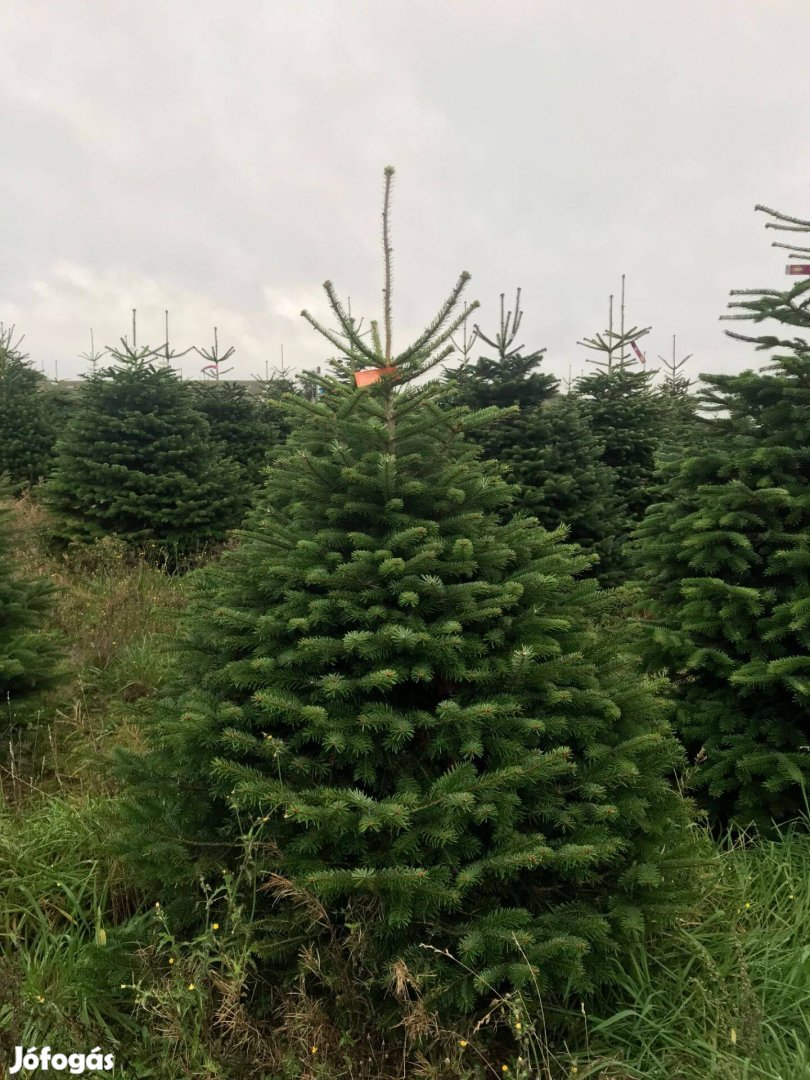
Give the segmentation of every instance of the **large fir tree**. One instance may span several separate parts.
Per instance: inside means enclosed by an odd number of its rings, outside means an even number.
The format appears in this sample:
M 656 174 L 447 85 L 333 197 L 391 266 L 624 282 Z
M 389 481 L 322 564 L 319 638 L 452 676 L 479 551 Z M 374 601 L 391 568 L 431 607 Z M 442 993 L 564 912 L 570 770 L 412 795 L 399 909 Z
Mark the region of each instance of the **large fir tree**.
M 276 466 L 241 547 L 202 573 L 200 592 L 187 617 L 179 694 L 155 713 L 147 728 L 149 752 L 124 759 L 123 844 L 143 880 L 186 897 L 196 878 L 234 863 L 246 832 L 263 902 L 255 914 L 262 973 L 272 986 L 305 989 L 337 1017 L 350 1008 L 339 983 L 348 970 L 378 997 L 381 1020 L 396 1010 L 392 979 L 403 972 L 445 1019 L 490 1001 L 493 987 L 561 997 L 614 977 L 620 950 L 652 920 L 671 917 L 692 886 L 680 862 L 691 850 L 687 811 L 666 777 L 679 755 L 654 686 L 638 673 L 619 639 L 606 640 L 597 630 L 603 598 L 595 582 L 577 577 L 588 560 L 529 517 L 502 518 L 511 493 L 494 462 L 482 462 L 466 436 L 494 414 L 439 406 L 446 385 L 416 381 L 445 358 L 466 273 L 425 332 L 397 355 L 391 341 L 390 245 L 386 243 L 385 316 L 366 341 L 327 283 L 337 333 L 306 316 L 345 356 L 344 376 L 371 367 L 381 377 L 359 388 L 344 378 L 322 378 L 322 397 L 293 404 L 300 422 Z M 386 208 L 392 172 L 386 169 Z
M 15 336 L 13 327 L 5 327 L 0 324 L 0 476 L 6 475 L 13 487 L 19 488 L 36 483 L 47 475 L 52 465 L 53 446 L 56 436 L 56 413 L 46 388 L 46 378 L 31 366 L 20 347 L 22 339 Z
M 699 762 L 695 775 L 715 820 L 765 823 L 790 817 L 807 808 L 806 791 L 810 776 L 810 345 L 802 337 L 755 336 L 731 334 L 773 353 L 769 367 L 736 375 L 704 376 L 704 405 L 720 414 L 712 423 L 722 436 L 667 467 L 660 502 L 650 507 L 640 532 L 653 621 L 646 626 L 649 663 L 672 673 L 678 685 L 678 724 Z M 734 317 L 775 321 L 792 326 L 810 327 L 810 281 L 803 280 L 790 290 L 746 290 L 747 300 L 733 302 Z M 768 210 L 778 224 L 785 218 Z
M 147 348 L 137 348 L 122 341 L 121 349 L 111 350 L 115 363 L 86 377 L 75 410 L 58 442 L 55 473 L 46 490 L 56 517 L 55 535 L 66 541 L 88 542 L 107 534 L 116 534 L 128 544 L 172 565 L 201 550 L 206 544 L 221 541 L 242 516 L 249 500 L 248 484 L 240 480 L 238 464 L 222 456 L 220 444 L 211 438 L 207 422 L 195 409 L 188 387 Z

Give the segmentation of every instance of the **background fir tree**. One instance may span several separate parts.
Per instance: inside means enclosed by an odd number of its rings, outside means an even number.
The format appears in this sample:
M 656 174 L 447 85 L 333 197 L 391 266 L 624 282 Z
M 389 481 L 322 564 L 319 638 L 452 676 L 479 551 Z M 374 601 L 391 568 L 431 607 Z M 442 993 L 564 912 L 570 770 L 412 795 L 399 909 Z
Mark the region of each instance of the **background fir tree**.
M 538 349 L 524 356 L 524 345 L 515 345 L 523 316 L 520 301 L 521 290 L 517 289 L 514 310 L 505 311 L 505 294 L 500 295 L 500 329 L 490 338 L 475 325 L 475 340 L 484 342 L 495 351 L 495 358 L 480 357 L 475 364 L 467 363 L 448 374 L 451 387 L 451 401 L 475 410 L 495 406 L 504 409 L 515 406 L 522 413 L 540 407 L 558 392 L 558 380 L 552 375 L 536 370 L 543 358 L 546 349 Z M 522 435 L 518 413 L 500 416 L 498 421 L 476 432 L 473 437 L 478 441 L 487 457 L 499 460 L 518 445 Z M 469 314 L 467 310 L 464 323 Z
M 172 564 L 201 550 L 205 545 L 223 540 L 228 530 L 239 521 L 249 502 L 248 484 L 240 480 L 238 464 L 222 456 L 220 445 L 210 437 L 207 421 L 195 410 L 190 391 L 148 348 L 135 348 L 122 339 L 121 348 L 111 351 L 115 364 L 85 377 L 75 411 L 58 442 L 55 474 L 47 487 L 47 497 L 57 519 L 53 534 L 64 541 L 90 542 L 106 534 L 116 534 L 132 547 L 145 550 L 152 556 Z
M 266 439 L 271 459 L 280 450 L 290 433 L 292 425 L 292 414 L 284 403 L 288 394 L 300 394 L 306 392 L 305 373 L 296 379 L 291 378 L 289 372 L 282 367 L 263 382 L 261 399 L 261 419 L 266 432 Z
M 467 364 L 447 375 L 453 388 L 451 400 L 476 410 L 493 405 L 514 410 L 472 435 L 487 455 L 505 466 L 507 480 L 518 485 L 517 505 L 533 514 L 550 530 L 565 524 L 570 528 L 570 538 L 600 557 L 596 572 L 604 583 L 612 583 L 620 567 L 621 535 L 627 524 L 614 490 L 614 473 L 600 460 L 605 447 L 593 434 L 580 402 L 572 397 L 560 397 L 556 377 L 535 370 L 546 350 L 537 350 L 524 357 L 522 346 L 514 346 L 523 315 L 518 289 L 513 313 L 506 310 L 502 293 L 500 331 L 490 339 L 476 326 L 476 336 L 496 349 L 498 359 L 480 358 L 477 364 Z
M 44 578 L 27 579 L 16 570 L 14 557 L 15 535 L 11 505 L 11 488 L 0 483 L 0 698 L 3 706 L 0 712 L 0 731 L 7 732 L 9 725 L 25 719 L 25 700 L 32 692 L 46 687 L 61 677 L 62 670 L 57 636 L 45 628 L 52 602 L 53 586 Z
M 266 409 L 262 407 L 259 397 L 237 382 L 230 382 L 223 377 L 234 369 L 221 367 L 229 361 L 235 350 L 232 346 L 223 353 L 219 351 L 218 328 L 214 326 L 214 345 L 209 349 L 194 349 L 206 363 L 202 370 L 205 377 L 202 382 L 189 383 L 195 406 L 206 419 L 213 440 L 219 444 L 222 454 L 239 464 L 242 482 L 251 490 L 259 485 L 269 453 L 269 427 L 266 422 Z
M 681 861 L 690 849 L 685 807 L 666 779 L 679 754 L 653 686 L 637 673 L 619 641 L 596 632 L 603 599 L 595 582 L 576 579 L 587 559 L 529 518 L 501 519 L 511 493 L 494 462 L 482 462 L 464 434 L 492 420 L 494 412 L 439 407 L 444 383 L 414 384 L 446 358 L 466 273 L 418 340 L 397 354 L 392 347 L 390 251 L 387 216 L 392 170 L 386 170 L 384 319 L 364 341 L 328 282 L 325 287 L 339 329 L 333 332 L 303 313 L 344 355 L 345 374 L 368 368 L 378 379 L 360 388 L 332 376 L 319 379 L 324 395 L 292 404 L 301 421 L 270 475 L 263 507 L 253 514 L 244 544 L 201 573 L 201 589 L 187 619 L 178 695 L 156 712 L 147 726 L 148 754 L 123 760 L 122 844 L 144 881 L 175 888 L 185 902 L 198 874 L 217 873 L 237 860 L 247 833 L 264 903 L 255 914 L 263 985 L 312 995 L 347 1028 L 370 1021 L 353 1013 L 344 978 L 361 979 L 379 998 L 381 1024 L 403 1018 L 390 984 L 395 970 L 405 971 L 427 1006 L 448 1018 L 489 1003 L 494 986 L 562 998 L 614 977 L 618 952 L 652 920 L 671 917 L 691 887 Z
M 515 439 L 511 446 L 504 449 L 501 460 L 507 470 L 507 478 L 519 486 L 518 502 L 521 509 L 537 517 L 543 526 L 551 530 L 565 524 L 569 530 L 569 539 L 599 558 L 593 572 L 604 585 L 616 584 L 625 577 L 622 539 L 626 524 L 624 505 L 615 493 L 615 474 L 602 460 L 604 446 L 591 429 L 590 419 L 580 400 L 574 395 L 557 396 L 545 406 L 521 412 L 515 424 Z
M 253 491 L 260 485 L 272 443 L 271 426 L 266 405 L 243 386 L 232 382 L 214 380 L 193 385 L 194 406 L 208 421 L 211 438 L 220 444 L 222 453 L 240 466 L 241 480 L 248 490 Z
M 47 387 L 48 401 L 50 408 L 50 414 L 54 427 L 54 437 L 52 449 L 51 469 L 54 463 L 56 443 L 72 417 L 76 411 L 79 400 L 79 387 L 62 382 L 50 382 Z
M 600 371 L 581 377 L 576 383 L 576 395 L 580 398 L 591 430 L 603 446 L 601 461 L 613 472 L 615 492 L 625 508 L 626 518 L 625 533 L 641 518 L 654 493 L 653 478 L 661 435 L 661 408 L 652 387 L 652 373 L 617 367 L 612 372 Z
M 578 378 L 574 390 L 582 401 L 592 430 L 603 444 L 602 461 L 613 471 L 615 491 L 625 508 L 626 520 L 623 542 L 635 522 L 641 517 L 653 494 L 652 479 L 661 433 L 661 410 L 652 386 L 654 372 L 648 371 L 638 343 L 651 329 L 625 325 L 625 275 L 622 276 L 619 328 L 614 327 L 613 295 L 609 296 L 609 321 L 607 330 L 578 342 L 594 354 L 589 360 L 597 369 L 594 373 Z
M 15 338 L 14 327 L 5 327 L 0 324 L 0 476 L 5 474 L 15 489 L 34 484 L 47 475 L 52 465 L 53 446 L 56 436 L 56 417 L 45 377 L 33 368 L 20 348 L 23 338 Z
M 691 381 L 684 372 L 685 365 L 691 358 L 691 354 L 677 358 L 676 335 L 673 334 L 671 355 L 667 357 L 659 355 L 663 379 L 656 392 L 660 418 L 660 436 L 657 457 L 676 455 L 691 451 L 710 436 L 710 425 L 706 417 L 701 416 Z
M 667 469 L 660 502 L 650 508 L 640 531 L 651 608 L 656 620 L 645 627 L 649 664 L 669 671 L 678 682 L 678 725 L 700 762 L 695 776 L 715 820 L 768 823 L 772 818 L 783 821 L 807 809 L 806 791 L 810 776 L 810 455 L 810 348 L 804 338 L 731 334 L 772 353 L 771 362 L 762 372 L 704 376 L 703 404 L 719 413 L 713 424 L 721 436 Z M 792 326 L 810 326 L 810 281 L 803 281 L 788 291 L 748 290 L 731 294 L 756 298 L 732 302 L 733 317 L 776 320 Z M 794 221 L 769 211 L 778 222 Z

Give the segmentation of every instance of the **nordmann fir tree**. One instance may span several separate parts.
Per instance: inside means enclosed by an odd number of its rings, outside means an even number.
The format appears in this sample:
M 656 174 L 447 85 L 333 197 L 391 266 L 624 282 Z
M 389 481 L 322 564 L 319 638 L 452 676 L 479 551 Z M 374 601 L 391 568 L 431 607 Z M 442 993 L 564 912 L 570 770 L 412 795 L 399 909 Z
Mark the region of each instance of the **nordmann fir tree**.
M 507 477 L 519 485 L 517 504 L 549 530 L 566 525 L 569 539 L 599 558 L 591 570 L 603 585 L 619 584 L 625 577 L 622 539 L 626 525 L 624 506 L 615 491 L 615 473 L 602 460 L 604 445 L 592 431 L 586 409 L 576 395 L 559 395 L 542 407 L 521 412 L 516 425 L 516 440 L 502 454 L 500 460 L 507 470 Z
M 557 394 L 558 382 L 554 376 L 537 370 L 546 350 L 538 349 L 526 354 L 523 345 L 515 345 L 523 318 L 520 302 L 521 290 L 517 289 L 514 310 L 505 311 L 505 294 L 500 295 L 500 329 L 490 338 L 476 324 L 474 340 L 484 342 L 494 350 L 495 357 L 480 356 L 476 364 L 466 363 L 448 374 L 452 388 L 452 401 L 475 410 L 493 406 L 513 410 L 502 414 L 496 423 L 487 425 L 475 435 L 486 456 L 499 460 L 520 441 L 520 414 L 540 407 Z
M 192 390 L 195 408 L 207 419 L 211 438 L 220 444 L 222 453 L 237 463 L 240 469 L 240 485 L 252 492 L 261 484 L 268 454 L 273 447 L 270 425 L 265 422 L 268 409 L 265 404 L 238 383 L 212 380 L 197 384 Z
M 421 380 L 448 356 L 466 272 L 423 334 L 398 354 L 392 348 L 390 251 L 387 216 L 392 170 L 386 170 L 384 320 L 365 339 L 327 281 L 325 290 L 339 329 L 332 331 L 303 313 L 343 356 L 318 399 L 290 402 L 299 420 L 239 548 L 200 573 L 201 588 L 186 618 L 182 685 L 147 724 L 148 753 L 123 758 L 122 849 L 165 906 L 172 896 L 186 899 L 198 876 L 214 875 L 237 862 L 245 835 L 260 882 L 255 922 L 261 986 L 311 994 L 343 1029 L 402 1021 L 392 981 L 396 972 L 445 1020 L 486 1007 L 494 987 L 561 999 L 615 978 L 620 951 L 651 922 L 674 917 L 692 886 L 682 866 L 692 855 L 688 811 L 667 777 L 680 755 L 655 686 L 638 673 L 618 640 L 606 641 L 597 630 L 603 601 L 596 582 L 578 579 L 588 560 L 526 516 L 501 520 L 511 495 L 496 463 L 482 461 L 466 437 L 496 413 L 439 406 L 446 384 Z M 374 992 L 380 1009 L 374 1018 L 352 1016 L 346 977 Z
M 655 494 L 654 477 L 661 432 L 660 419 L 661 409 L 652 389 L 652 376 L 644 371 L 634 371 L 629 366 L 599 371 L 580 377 L 575 384 L 574 397 L 580 405 L 590 434 L 601 446 L 600 462 L 609 470 L 613 497 L 609 505 L 609 523 L 603 539 L 609 546 L 609 560 L 606 566 L 605 584 L 620 585 L 632 576 L 631 542 L 633 531 Z
M 642 516 L 654 493 L 653 480 L 656 452 L 660 442 L 660 408 L 652 388 L 652 373 L 625 368 L 609 373 L 601 371 L 581 377 L 576 384 L 576 393 L 583 403 L 592 431 L 603 444 L 602 461 L 613 471 L 615 490 L 626 508 L 628 529 Z
M 613 471 L 615 492 L 624 505 L 626 515 L 626 534 L 642 515 L 651 498 L 655 456 L 660 440 L 660 411 L 652 387 L 653 373 L 646 370 L 646 364 L 638 367 L 637 343 L 650 329 L 624 326 L 624 277 L 622 277 L 621 323 L 618 330 L 613 329 L 613 296 L 610 297 L 609 325 L 606 330 L 578 343 L 597 354 L 588 361 L 596 366 L 596 371 L 577 380 L 575 389 L 585 408 L 592 431 L 603 444 L 602 460 Z
M 536 370 L 546 350 L 537 350 L 525 355 L 523 347 L 515 344 L 523 313 L 518 289 L 514 309 L 505 312 L 504 297 L 501 293 L 500 330 L 490 339 L 476 326 L 476 340 L 483 340 L 496 351 L 497 358 L 480 357 L 476 364 L 467 363 L 448 373 L 452 402 L 476 409 L 497 405 L 505 410 L 495 421 L 472 435 L 486 455 L 506 466 L 506 479 L 520 486 L 515 496 L 515 505 L 537 517 L 546 528 L 555 529 L 564 524 L 569 528 L 569 538 L 599 557 L 593 571 L 604 585 L 612 583 L 621 566 L 621 537 L 626 524 L 621 502 L 614 493 L 614 472 L 601 460 L 604 446 L 593 434 L 581 402 L 573 396 L 560 396 L 555 376 Z
M 44 578 L 26 578 L 17 569 L 14 558 L 15 534 L 11 504 L 12 492 L 7 484 L 0 483 L 0 703 L 0 732 L 7 736 L 9 727 L 24 721 L 26 700 L 32 692 L 48 686 L 62 675 L 62 667 L 58 641 L 55 634 L 47 630 L 45 624 L 52 605 L 53 585 Z
M 260 410 L 262 423 L 265 430 L 265 439 L 268 450 L 268 460 L 272 459 L 280 450 L 290 433 L 292 425 L 290 414 L 285 404 L 286 396 L 290 394 L 306 393 L 306 373 L 300 374 L 295 380 L 290 377 L 290 373 L 282 367 L 271 374 L 269 378 L 261 380 Z
M 206 376 L 202 382 L 189 384 L 196 408 L 207 419 L 211 438 L 220 444 L 222 453 L 240 466 L 240 487 L 246 486 L 253 494 L 261 482 L 268 456 L 276 441 L 274 427 L 269 411 L 265 405 L 268 381 L 262 384 L 262 395 L 248 391 L 242 384 L 228 381 L 221 377 L 234 369 L 221 367 L 234 355 L 235 349 L 232 345 L 221 354 L 218 336 L 218 327 L 214 327 L 214 339 L 212 347 L 201 349 L 195 346 L 194 350 L 206 363 L 202 370 Z
M 677 722 L 690 751 L 698 757 L 695 779 L 715 822 L 762 823 L 787 820 L 806 810 L 810 765 L 810 347 L 804 337 L 775 335 L 731 335 L 773 355 L 766 369 L 733 375 L 704 376 L 703 406 L 720 414 L 711 422 L 718 435 L 666 469 L 659 502 L 650 507 L 640 531 L 652 622 L 645 624 L 649 664 L 674 676 L 678 695 Z M 775 321 L 789 327 L 810 327 L 810 279 L 786 291 L 767 289 L 732 292 L 749 298 L 731 302 L 732 318 Z M 771 227 L 810 232 L 810 224 L 760 207 L 772 217 Z
M 659 356 L 663 381 L 656 391 L 656 397 L 659 408 L 660 438 L 657 453 L 657 461 L 694 450 L 696 446 L 710 438 L 711 428 L 708 419 L 700 415 L 697 398 L 692 386 L 692 381 L 684 373 L 684 368 L 692 354 L 677 358 L 676 338 L 673 334 L 671 357 Z
M 0 324 L 0 478 L 5 474 L 15 490 L 34 484 L 46 476 L 51 468 L 53 447 L 56 437 L 56 410 L 48 393 L 46 378 L 33 368 L 20 347 L 23 338 L 15 338 L 14 327 L 6 327 Z
M 55 536 L 65 541 L 87 543 L 108 534 L 118 535 L 127 545 L 173 567 L 212 543 L 223 541 L 228 530 L 240 521 L 250 498 L 246 483 L 240 485 L 238 464 L 222 456 L 221 446 L 211 439 L 207 422 L 195 409 L 188 387 L 163 362 L 158 352 L 121 340 L 121 348 L 109 350 L 115 363 L 85 377 L 74 411 L 58 442 L 55 473 L 45 492 L 56 517 Z

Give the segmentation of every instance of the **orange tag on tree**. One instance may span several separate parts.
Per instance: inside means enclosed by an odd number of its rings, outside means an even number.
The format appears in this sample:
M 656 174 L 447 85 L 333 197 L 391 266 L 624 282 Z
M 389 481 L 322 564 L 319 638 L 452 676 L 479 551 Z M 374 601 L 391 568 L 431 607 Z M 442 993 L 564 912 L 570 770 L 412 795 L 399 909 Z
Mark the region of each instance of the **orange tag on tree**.
M 370 385 L 378 381 L 384 375 L 394 375 L 397 370 L 396 366 L 390 366 L 386 367 L 374 367 L 355 372 L 355 380 L 358 387 Z

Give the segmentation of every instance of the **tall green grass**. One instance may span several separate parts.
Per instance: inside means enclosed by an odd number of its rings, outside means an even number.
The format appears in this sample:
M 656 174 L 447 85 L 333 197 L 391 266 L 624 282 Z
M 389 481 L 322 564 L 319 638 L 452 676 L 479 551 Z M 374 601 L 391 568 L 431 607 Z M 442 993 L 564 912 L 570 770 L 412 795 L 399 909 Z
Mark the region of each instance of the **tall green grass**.
M 19 816 L 6 807 L 0 814 L 0 1047 L 7 1060 L 15 1044 L 37 1045 L 62 1040 L 68 1045 L 83 1046 L 87 1038 L 117 1042 L 120 1036 L 137 1028 L 114 987 L 121 984 L 120 972 L 127 970 L 127 954 L 136 926 L 131 920 L 124 936 L 116 927 L 137 910 L 138 898 L 129 889 L 121 866 L 98 855 L 102 827 L 97 800 L 76 801 L 46 796 Z
M 124 868 L 104 855 L 105 800 L 47 796 L 18 814 L 10 807 L 0 813 L 0 1052 L 6 1060 L 16 1044 L 104 1045 L 118 1049 L 121 1057 L 153 1062 L 145 1075 L 172 1076 L 172 1068 L 193 1062 L 210 1077 L 259 1077 L 244 1059 L 239 1066 L 224 1053 L 227 1038 L 250 1036 L 253 1060 L 286 1062 L 283 1075 L 317 1080 L 353 1080 L 368 1076 L 354 1048 L 313 1034 L 318 1060 L 307 1060 L 308 1037 L 303 1013 L 254 1026 L 239 1010 L 249 986 L 245 935 L 234 931 L 234 908 L 224 896 L 217 897 L 205 930 L 194 942 L 174 942 L 151 897 L 140 897 L 129 888 Z M 773 839 L 740 839 L 717 850 L 715 885 L 693 917 L 625 958 L 618 995 L 607 1002 L 587 1003 L 570 1028 L 579 1032 L 576 1044 L 545 1039 L 543 1024 L 532 1020 L 532 1002 L 510 1007 L 512 1019 L 521 1014 L 523 1032 L 512 1032 L 512 1046 L 499 1034 L 496 1051 L 487 1030 L 458 1031 L 437 1056 L 412 1043 L 407 1068 L 379 1074 L 380 1080 L 402 1076 L 482 1078 L 502 1073 L 504 1063 L 515 1080 L 803 1080 L 810 1075 L 810 832 L 800 824 Z M 369 1013 L 369 1048 L 380 1038 Z M 232 1027 L 222 1026 L 226 1010 Z
M 580 1080 L 590 1077 L 626 1077 L 662 1080 L 805 1080 L 810 1077 L 810 836 L 807 822 L 799 823 L 771 839 L 728 839 L 718 852 L 716 884 L 694 918 L 625 959 L 620 1002 L 612 1013 L 589 1017 L 590 1054 L 584 1056 L 575 1075 Z

